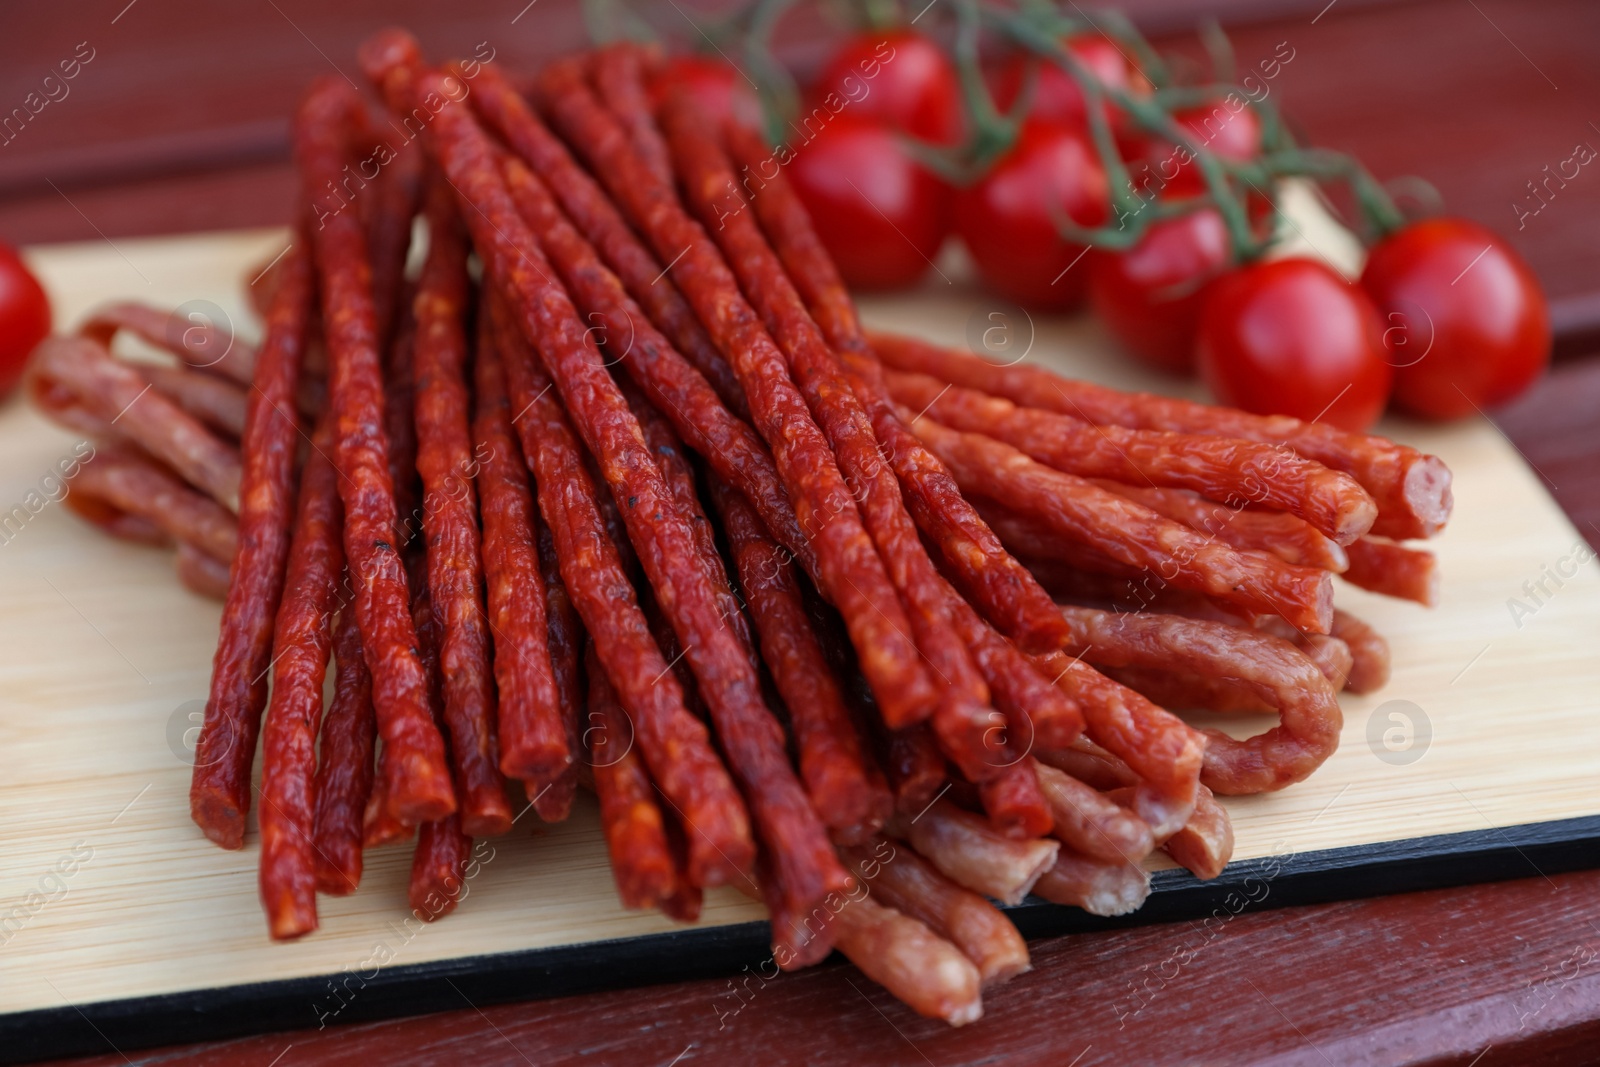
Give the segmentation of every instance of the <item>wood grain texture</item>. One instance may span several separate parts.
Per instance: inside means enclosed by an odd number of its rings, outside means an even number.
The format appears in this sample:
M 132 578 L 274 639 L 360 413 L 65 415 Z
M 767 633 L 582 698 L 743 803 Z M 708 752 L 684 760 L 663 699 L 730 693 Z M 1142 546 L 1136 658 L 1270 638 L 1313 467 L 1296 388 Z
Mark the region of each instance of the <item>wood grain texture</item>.
M 231 855 L 206 846 L 183 818 L 185 698 L 202 693 L 217 609 L 178 588 L 163 553 L 111 544 L 53 506 L 34 516 L 0 552 L 0 635 L 13 651 L 4 672 L 6 751 L 15 762 L 0 800 L 0 821 L 13 829 L 0 843 L 0 899 L 21 899 L 65 851 L 84 841 L 96 851 L 71 878 L 68 892 L 31 915 L 0 956 L 0 973 L 12 1011 L 340 970 L 361 964 L 402 915 L 405 854 L 377 852 L 361 894 L 325 902 L 324 932 L 300 944 L 273 947 L 262 935 L 253 874 L 255 846 Z M 1241 859 L 1600 812 L 1600 721 L 1592 712 L 1600 671 L 1592 646 L 1600 627 L 1600 567 L 1590 564 L 1518 630 L 1505 609 L 1521 582 L 1570 551 L 1578 536 L 1495 428 L 1479 421 L 1438 429 L 1396 423 L 1385 429 L 1443 455 L 1458 471 L 1458 516 L 1439 544 L 1448 577 L 1444 609 L 1434 614 L 1341 590 L 1341 598 L 1372 619 L 1396 644 L 1397 672 L 1384 693 L 1349 702 L 1342 751 L 1312 780 L 1278 795 L 1233 801 Z M 496 855 L 459 914 L 404 940 L 402 960 L 412 962 L 668 929 L 666 922 L 617 910 L 600 842 L 586 811 L 570 824 L 496 841 Z M 237 278 L 283 245 L 281 231 L 258 231 L 193 238 L 119 241 L 34 250 L 32 260 L 68 321 L 104 298 L 135 295 L 160 303 L 209 298 L 244 322 Z M 970 322 L 989 324 L 994 302 L 966 284 L 947 286 L 935 279 L 922 292 L 865 303 L 869 321 L 960 342 Z M 1120 359 L 1089 321 L 1039 321 L 1029 358 L 1127 388 L 1159 386 Z M 17 405 L 0 415 L 0 444 L 9 460 L 1 489 L 19 500 L 71 440 Z M 1383 761 L 1368 742 L 1367 719 L 1389 699 L 1413 699 L 1434 719 L 1425 756 L 1407 767 Z M 708 921 L 741 921 L 757 913 L 730 895 L 709 901 Z M 1076 987 L 1079 964 L 1057 963 L 1054 984 Z M 1007 987 L 990 998 L 996 1007 L 1028 994 Z M 862 995 L 888 1010 L 887 998 L 858 980 Z M 951 256 L 944 273 L 962 278 L 959 256 Z M 1302 220 L 1326 247 L 1335 237 Z

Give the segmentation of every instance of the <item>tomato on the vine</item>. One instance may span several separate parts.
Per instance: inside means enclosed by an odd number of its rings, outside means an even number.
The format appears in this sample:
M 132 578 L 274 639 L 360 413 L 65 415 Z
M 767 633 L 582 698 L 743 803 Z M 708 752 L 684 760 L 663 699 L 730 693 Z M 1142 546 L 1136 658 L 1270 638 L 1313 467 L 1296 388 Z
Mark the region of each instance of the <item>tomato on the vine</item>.
M 651 78 L 649 86 L 653 104 L 659 107 L 670 93 L 681 90 L 706 115 L 720 124 L 731 118 L 752 125 L 760 123 L 760 104 L 750 84 L 736 68 L 721 59 L 695 54 L 685 54 L 669 57 Z
M 1413 223 L 1400 228 L 1373 247 L 1360 282 L 1383 313 L 1388 357 L 1395 368 L 1395 401 L 1408 412 L 1437 419 L 1457 418 L 1515 398 L 1537 379 L 1549 361 L 1551 338 L 1548 306 L 1539 283 L 1525 262 L 1496 234 L 1466 219 L 1440 218 Z
M 1084 296 L 1089 271 L 1081 261 L 1086 248 L 1062 237 L 1057 221 L 1069 219 L 1081 227 L 1096 227 L 1107 217 L 1107 182 L 1096 155 L 1081 131 L 1059 124 L 1030 120 L 1024 124 L 1017 140 L 980 181 L 956 194 L 954 225 L 983 278 L 994 291 L 1021 304 L 1045 310 L 1069 309 Z
M 1260 154 L 1262 133 L 1260 119 L 1253 108 L 1246 105 L 1235 111 L 1223 102 L 1209 107 L 1201 106 L 1174 112 L 1172 118 L 1197 146 L 1224 160 L 1245 162 Z M 1193 154 L 1187 147 L 1156 139 L 1132 149 L 1148 168 L 1151 182 L 1167 197 L 1199 196 L 1205 189 L 1205 182 Z
M 829 60 L 812 89 L 811 98 L 822 102 L 830 92 L 837 95 L 841 108 L 859 116 L 876 119 L 907 135 L 938 144 L 953 144 L 961 139 L 964 126 L 960 83 L 953 63 L 937 43 L 911 29 L 899 29 L 882 32 L 861 34 L 849 39 Z
M 949 229 L 949 187 L 904 151 L 899 134 L 881 122 L 845 111 L 834 116 L 811 141 L 800 147 L 786 169 L 824 244 L 848 284 L 865 289 L 895 288 L 913 284 L 927 271 Z
M 1377 311 L 1365 293 L 1316 260 L 1293 258 L 1252 264 L 1213 282 L 1207 293 L 1198 328 L 1197 357 L 1202 377 L 1220 402 L 1259 414 L 1285 414 L 1351 431 L 1365 431 L 1383 412 L 1394 375 L 1387 360 Z
M 51 326 L 51 309 L 43 288 L 14 250 L 0 243 L 0 398 L 9 393 L 21 379 L 26 362 L 34 347 L 49 333 Z
M 996 107 L 1003 113 L 1009 111 L 1026 85 L 1031 66 L 1037 71 L 1028 113 L 1031 118 L 1081 127 L 1088 125 L 1086 101 L 1076 81 L 1055 63 L 1027 54 L 1016 54 L 1005 60 L 991 77 L 990 90 Z M 1073 37 L 1063 42 L 1065 48 L 1106 88 L 1128 92 L 1142 92 L 1146 85 L 1142 76 L 1112 41 L 1102 36 L 1087 34 Z
M 1178 375 L 1194 370 L 1195 333 L 1207 285 L 1232 259 L 1227 227 L 1215 209 L 1207 208 L 1153 223 L 1133 248 L 1123 252 L 1090 254 L 1089 290 L 1091 307 L 1108 329 L 1129 351 L 1156 368 Z

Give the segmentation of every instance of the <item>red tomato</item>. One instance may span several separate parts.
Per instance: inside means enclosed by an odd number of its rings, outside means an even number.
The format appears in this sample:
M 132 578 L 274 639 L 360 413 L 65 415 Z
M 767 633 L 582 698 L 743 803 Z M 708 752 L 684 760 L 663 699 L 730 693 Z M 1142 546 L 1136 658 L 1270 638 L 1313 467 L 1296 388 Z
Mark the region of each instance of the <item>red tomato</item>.
M 953 63 L 935 42 L 913 30 L 895 30 L 859 35 L 848 40 L 827 64 L 810 93 L 813 99 L 821 102 L 829 92 L 836 93 L 850 113 L 876 119 L 915 138 L 941 144 L 952 144 L 962 139 L 963 125 L 960 83 Z
M 48 299 L 42 287 L 13 249 L 0 243 L 0 398 L 9 393 L 20 380 L 29 355 L 37 344 L 49 333 L 51 326 L 51 311 Z
M 1083 133 L 1062 125 L 1030 120 L 1024 125 L 1015 144 L 978 183 L 957 193 L 953 222 L 985 282 L 997 293 L 1024 305 L 1045 310 L 1067 309 L 1082 300 L 1090 270 L 1080 261 L 1086 249 L 1061 238 L 1055 219 L 1065 216 L 1088 228 L 1104 223 L 1107 210 L 1107 181 L 1095 155 Z
M 653 103 L 659 107 L 670 92 L 682 89 L 700 109 L 720 124 L 732 117 L 746 124 L 758 124 L 760 120 L 760 104 L 750 84 L 738 70 L 723 60 L 701 55 L 688 54 L 671 56 L 651 79 L 649 88 Z
M 1204 298 L 1205 285 L 1227 265 L 1232 254 L 1226 227 L 1217 211 L 1209 208 L 1152 224 L 1138 244 L 1126 253 L 1092 253 L 1088 288 L 1092 308 L 1106 326 L 1128 350 L 1151 365 L 1170 373 L 1185 374 L 1193 372 L 1195 332 Z
M 1533 383 L 1548 364 L 1551 340 L 1548 306 L 1538 281 L 1523 260 L 1493 232 L 1466 220 L 1442 218 L 1412 223 L 1396 231 L 1372 248 L 1361 282 L 1386 319 L 1384 337 L 1395 372 L 1395 398 L 1404 409 L 1422 416 L 1446 420 L 1513 399 Z
M 1226 103 L 1219 102 L 1210 107 L 1198 107 L 1175 112 L 1173 118 L 1194 142 L 1220 158 L 1235 161 L 1246 161 L 1258 156 L 1261 146 L 1261 127 L 1259 118 L 1254 109 L 1247 106 L 1237 111 L 1231 110 Z M 1204 180 L 1188 149 L 1166 142 L 1152 141 L 1145 144 L 1141 154 L 1163 195 L 1173 197 L 1198 195 L 1205 190 Z
M 1082 127 L 1087 126 L 1087 112 L 1084 97 L 1076 82 L 1055 64 L 1027 54 L 1017 54 L 1006 60 L 994 74 L 990 88 L 996 106 L 1003 114 L 1013 105 L 1025 84 L 1030 65 L 1037 65 L 1038 73 L 1028 114 L 1034 118 Z M 1083 35 L 1065 41 L 1066 48 L 1107 88 L 1130 92 L 1141 92 L 1145 85 L 1143 78 L 1112 42 L 1101 36 Z
M 822 241 L 848 284 L 865 289 L 886 289 L 912 285 L 926 272 L 949 230 L 949 187 L 905 153 L 897 133 L 882 123 L 845 111 L 833 117 L 812 141 L 796 147 L 797 155 L 785 164 L 790 178 L 809 212 Z
M 1202 376 L 1220 402 L 1259 414 L 1284 414 L 1353 431 L 1364 431 L 1379 417 L 1388 398 L 1392 380 L 1377 312 L 1365 294 L 1318 261 L 1294 258 L 1254 264 L 1218 279 L 1208 290 L 1198 329 L 1197 359 Z

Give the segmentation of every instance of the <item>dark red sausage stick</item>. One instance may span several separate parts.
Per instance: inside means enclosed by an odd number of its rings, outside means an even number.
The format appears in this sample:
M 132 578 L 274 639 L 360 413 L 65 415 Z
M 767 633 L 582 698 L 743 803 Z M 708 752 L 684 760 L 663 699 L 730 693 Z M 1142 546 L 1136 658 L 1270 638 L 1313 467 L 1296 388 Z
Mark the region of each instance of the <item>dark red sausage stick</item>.
M 362 655 L 360 633 L 353 608 L 346 599 L 334 631 L 334 650 L 337 666 L 334 696 L 324 716 L 321 731 L 319 760 L 315 788 L 315 829 L 317 890 L 332 895 L 348 895 L 358 887 L 363 870 L 363 812 L 372 788 L 374 769 L 375 722 L 371 702 L 371 680 Z M 348 573 L 340 592 L 349 597 Z
M 323 709 L 323 685 L 331 641 L 331 623 L 344 558 L 340 547 L 341 508 L 335 471 L 321 450 L 312 450 L 303 480 L 286 578 L 287 592 L 277 616 L 273 645 L 272 694 L 264 729 L 264 754 L 259 819 L 261 835 L 260 890 L 272 937 L 289 940 L 317 929 L 314 847 L 314 813 L 315 743 Z M 316 437 L 325 449 L 329 436 L 325 420 Z
M 739 576 L 740 586 L 759 635 L 761 653 L 790 714 L 802 776 L 818 813 L 832 830 L 871 832 L 884 824 L 892 804 L 888 793 L 863 750 L 852 715 L 816 636 L 789 562 L 761 525 L 757 515 L 743 497 L 720 480 L 712 480 L 711 493 Z
M 999 718 L 990 706 L 987 686 L 953 625 L 937 573 L 906 507 L 896 476 L 883 454 L 861 403 L 740 195 L 732 165 L 686 96 L 679 94 L 663 106 L 662 117 L 673 160 L 691 207 L 709 229 L 745 291 L 781 347 L 814 417 L 826 434 L 909 617 L 915 642 L 941 684 L 942 692 L 933 721 L 942 749 L 974 781 L 994 773 L 995 761 L 985 742 Z
M 388 442 L 383 423 L 384 405 L 364 233 L 356 213 L 323 201 L 343 178 L 350 123 L 358 100 L 354 88 L 341 78 L 318 79 L 302 102 L 295 124 L 296 152 L 306 196 L 316 218 L 312 225 L 314 255 L 320 277 L 324 328 L 330 359 L 330 404 L 338 419 L 334 457 L 345 510 L 345 548 L 357 590 L 355 603 L 367 665 L 373 676 L 373 702 L 386 753 L 383 765 L 388 809 L 404 823 L 437 821 L 456 809 L 443 740 L 429 713 L 425 681 L 418 657 L 405 576 L 395 545 L 396 510 L 388 466 Z
M 619 214 L 618 209 L 554 134 L 549 131 L 500 72 L 492 65 L 483 67 L 474 83 L 470 100 L 479 113 L 555 195 L 564 214 L 610 270 L 645 314 L 671 342 L 671 346 L 709 382 L 723 402 L 742 418 L 749 414 L 743 392 L 735 375 L 670 277 Z M 547 247 L 547 254 L 557 260 L 557 250 Z
M 244 438 L 239 523 L 244 550 L 237 554 L 222 617 L 222 628 L 214 660 L 207 710 L 197 749 L 190 795 L 191 816 L 210 839 L 227 848 L 241 848 L 251 789 L 250 776 L 261 712 L 267 701 L 267 674 L 274 621 L 282 592 L 295 496 L 295 467 L 300 428 L 294 403 L 312 310 L 312 282 L 310 262 L 303 247 L 284 256 L 282 280 L 267 315 L 265 340 L 256 362 L 256 381 L 250 393 Z
M 802 527 L 816 542 L 821 589 L 843 616 L 861 665 L 887 721 L 915 722 L 931 713 L 938 696 L 909 636 L 910 625 L 828 444 L 789 375 L 784 356 L 740 293 L 737 281 L 705 232 L 688 216 L 672 188 L 654 179 L 630 150 L 619 127 L 583 84 L 581 70 L 568 62 L 545 68 L 540 89 L 568 140 L 580 148 L 624 211 L 672 266 L 671 274 L 737 372 L 759 433 L 768 443 Z
M 562 579 L 553 535 L 536 511 L 534 517 L 539 564 L 545 592 L 545 612 L 548 628 L 548 646 L 561 719 L 572 758 L 565 771 L 535 792 L 531 800 L 541 819 L 553 823 L 567 818 L 576 789 L 584 750 L 579 723 L 584 701 L 583 678 L 581 660 L 585 636 L 580 618 Z
M 600 808 L 600 816 L 620 900 L 625 908 L 642 909 L 656 906 L 675 895 L 677 875 L 662 816 L 650 778 L 638 753 L 632 749 L 634 740 L 614 691 L 591 646 L 587 657 L 589 682 L 588 707 L 584 733 Z
M 477 466 L 469 426 L 469 394 L 465 374 L 467 343 L 465 324 L 469 295 L 466 243 L 448 184 L 440 178 L 429 183 L 426 205 L 430 244 L 415 300 L 415 412 L 418 442 L 417 464 L 424 485 L 423 524 L 426 535 L 427 580 L 438 629 L 445 724 L 448 728 L 450 754 L 458 790 L 461 831 L 472 837 L 494 836 L 509 830 L 512 814 L 501 780 L 494 725 L 496 701 L 489 659 L 489 621 L 485 613 L 476 480 Z
M 808 910 L 828 892 L 851 884 L 788 762 L 781 728 L 763 701 L 759 678 L 747 651 L 724 623 L 705 560 L 700 560 L 688 521 L 677 512 L 662 475 L 644 442 L 638 425 L 564 290 L 550 278 L 551 271 L 494 169 L 491 145 L 468 111 L 446 107 L 428 130 L 429 144 L 452 183 L 473 209 L 467 216 L 491 277 L 502 281 L 510 311 L 525 338 L 538 338 L 537 356 L 566 409 L 608 483 L 647 576 L 682 643 L 731 769 L 740 781 L 774 865 L 783 869 L 794 900 Z M 417 82 L 421 93 L 445 91 L 444 79 L 426 74 Z M 547 395 L 539 403 L 555 404 L 557 398 Z
M 475 369 L 477 416 L 474 423 L 475 453 L 483 527 L 482 556 L 494 650 L 494 669 L 498 690 L 498 733 L 501 771 L 528 784 L 528 796 L 536 797 L 566 775 L 574 759 L 552 665 L 551 636 L 555 624 L 549 619 L 532 494 L 520 446 L 515 439 L 500 353 L 494 343 L 487 308 L 481 308 Z
M 545 185 L 518 161 L 507 158 L 503 167 L 507 185 L 522 217 L 533 230 L 581 310 L 605 333 L 609 360 L 621 368 L 709 465 L 753 501 L 776 538 L 814 574 L 817 562 L 813 546 L 800 527 L 773 462 L 760 437 L 723 404 L 707 380 L 679 354 L 623 288 L 623 283 L 600 262 L 594 250 L 563 216 Z
M 584 467 L 579 446 L 549 380 L 527 342 L 503 319 L 498 300 L 492 300 L 497 344 L 504 361 L 512 405 L 520 412 L 514 422 L 535 477 L 539 509 L 550 531 L 561 579 L 630 718 L 641 753 L 657 785 L 690 827 L 689 866 L 691 880 L 700 885 L 719 884 L 739 875 L 754 858 L 745 807 L 712 747 L 705 727 L 685 710 L 682 692 L 653 638 L 611 539 L 606 535 L 594 485 Z
M 797 195 L 781 170 L 767 178 L 772 153 L 754 131 L 734 122 L 724 128 L 729 149 L 747 177 L 754 214 L 823 335 L 839 354 L 904 489 L 912 514 L 961 584 L 1002 631 L 1032 652 L 1057 647 L 1065 636 L 1049 596 L 1009 553 L 964 497 L 944 466 L 901 422 L 887 395 L 879 367 L 862 330 L 851 297 Z

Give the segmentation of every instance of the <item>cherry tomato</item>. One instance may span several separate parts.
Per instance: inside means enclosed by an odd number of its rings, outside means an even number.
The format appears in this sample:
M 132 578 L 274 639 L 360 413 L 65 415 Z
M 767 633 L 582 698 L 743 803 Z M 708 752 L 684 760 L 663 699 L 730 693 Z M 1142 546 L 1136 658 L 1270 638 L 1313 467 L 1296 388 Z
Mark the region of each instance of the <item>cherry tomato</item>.
M 1230 262 L 1231 248 L 1226 227 L 1216 210 L 1208 208 L 1152 224 L 1137 245 L 1123 253 L 1092 253 L 1088 289 L 1092 308 L 1104 324 L 1128 350 L 1151 365 L 1170 373 L 1185 374 L 1193 372 L 1195 333 L 1207 285 Z
M 671 56 L 652 78 L 649 87 L 653 103 L 658 107 L 670 93 L 680 89 L 686 93 L 698 108 L 720 124 L 732 118 L 747 124 L 758 124 L 761 116 L 759 102 L 750 84 L 740 72 L 730 64 L 718 58 L 692 54 Z
M 1254 109 L 1247 106 L 1235 111 L 1222 101 L 1210 106 L 1180 110 L 1173 114 L 1173 119 L 1197 145 L 1224 159 L 1243 162 L 1256 157 L 1261 149 L 1261 122 Z M 1163 196 L 1176 197 L 1200 195 L 1205 189 L 1204 179 L 1188 148 L 1164 141 L 1147 141 L 1136 150 L 1149 169 L 1153 184 L 1160 188 Z M 1130 146 L 1124 145 L 1125 155 Z
M 940 144 L 952 144 L 962 139 L 963 125 L 960 83 L 952 61 L 934 41 L 910 29 L 858 35 L 848 40 L 828 62 L 810 93 L 814 101 L 822 101 L 829 92 L 835 93 L 851 113 L 875 119 L 916 138 Z
M 1038 71 L 1028 115 L 1033 118 L 1081 127 L 1087 126 L 1086 102 L 1080 89 L 1072 77 L 1055 64 L 1027 54 L 1018 54 L 1006 59 L 991 79 L 990 90 L 997 108 L 1003 113 L 1009 111 L 1026 83 L 1029 67 L 1036 66 Z M 1111 41 L 1099 35 L 1080 35 L 1064 42 L 1066 48 L 1107 88 L 1130 92 L 1142 92 L 1146 87 L 1144 79 Z
M 1509 400 L 1526 390 L 1548 364 L 1551 340 L 1548 306 L 1538 281 L 1523 260 L 1493 232 L 1466 220 L 1443 218 L 1407 224 L 1374 246 L 1360 282 L 1383 313 L 1389 361 L 1395 366 L 1395 401 L 1411 413 L 1435 419 L 1457 418 Z
M 997 293 L 1019 303 L 1044 310 L 1066 309 L 1081 301 L 1090 271 L 1081 261 L 1085 248 L 1061 238 L 1056 219 L 1067 218 L 1086 228 L 1100 225 L 1107 216 L 1107 186 L 1105 176 L 1084 134 L 1064 125 L 1028 120 L 1014 145 L 978 183 L 957 193 L 954 214 L 955 227 L 986 283 Z
M 949 188 L 904 152 L 899 135 L 883 123 L 845 111 L 834 116 L 810 142 L 799 147 L 786 168 L 800 198 L 806 205 L 822 241 L 848 284 L 865 289 L 888 289 L 914 284 L 929 268 L 949 229 Z
M 1353 431 L 1364 431 L 1379 417 L 1389 396 L 1393 373 L 1386 359 L 1378 314 L 1366 294 L 1318 261 L 1292 258 L 1247 266 L 1212 283 L 1205 300 L 1198 329 L 1197 358 L 1202 377 L 1220 402 L 1259 414 L 1284 414 Z
M 9 393 L 20 380 L 29 355 L 37 344 L 49 333 L 51 326 L 51 310 L 45 291 L 14 250 L 0 243 L 0 398 Z

